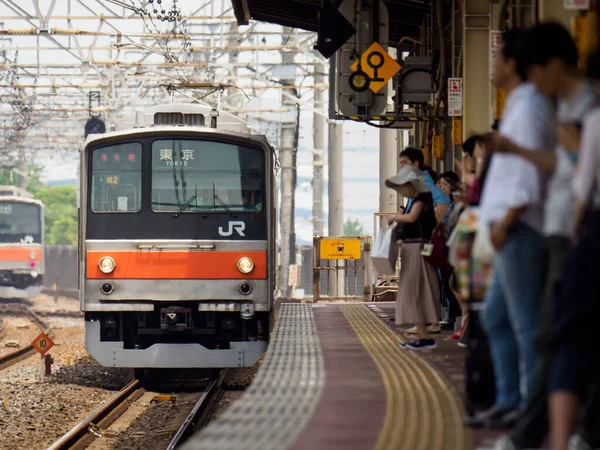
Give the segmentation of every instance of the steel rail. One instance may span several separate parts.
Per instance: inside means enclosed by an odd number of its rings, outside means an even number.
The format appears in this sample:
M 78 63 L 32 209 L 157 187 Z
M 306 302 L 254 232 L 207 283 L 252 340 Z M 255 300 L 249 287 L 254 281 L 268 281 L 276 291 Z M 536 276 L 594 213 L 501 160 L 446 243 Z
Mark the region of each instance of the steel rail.
M 0 371 L 17 363 L 34 355 L 36 351 L 32 344 L 28 344 L 28 345 L 4 355 L 0 355 Z M 18 299 L 14 303 L 20 304 L 24 307 L 25 311 L 33 320 L 40 330 L 48 334 L 50 333 L 50 328 L 48 324 L 27 305 L 28 301 L 22 299 Z
M 202 417 L 209 409 L 212 404 L 212 401 L 216 398 L 218 393 L 222 388 L 223 383 L 228 379 L 231 374 L 231 370 L 224 370 L 219 377 L 211 382 L 186 418 L 169 444 L 166 450 L 173 450 L 187 440 L 193 432 L 194 428 Z
M 99 425 L 109 419 L 116 418 L 110 414 L 117 412 L 122 405 L 129 399 L 134 398 L 135 395 L 143 393 L 143 389 L 140 385 L 140 381 L 136 379 L 131 382 L 88 416 L 47 449 L 48 450 L 59 450 L 75 448 L 90 434 L 89 430 L 92 425 Z
M 28 346 L 19 349 L 7 354 L 0 356 L 0 371 L 15 364 L 18 362 L 28 358 L 34 355 L 36 351 L 32 345 L 26 345 Z

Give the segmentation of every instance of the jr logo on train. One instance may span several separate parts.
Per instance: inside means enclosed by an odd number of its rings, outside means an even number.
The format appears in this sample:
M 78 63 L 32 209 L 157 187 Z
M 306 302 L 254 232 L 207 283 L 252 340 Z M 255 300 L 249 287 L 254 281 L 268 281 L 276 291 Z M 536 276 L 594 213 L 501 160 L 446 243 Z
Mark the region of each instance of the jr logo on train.
M 234 115 L 221 112 L 217 122 L 211 119 L 211 107 L 197 104 L 168 104 L 138 112 L 130 123 L 120 124 L 123 129 L 100 135 L 90 135 L 81 151 L 80 190 L 80 297 L 86 325 L 86 348 L 102 365 L 139 368 L 216 368 L 252 366 L 266 349 L 275 287 L 276 186 L 274 152 L 265 137 L 252 134 L 248 126 Z

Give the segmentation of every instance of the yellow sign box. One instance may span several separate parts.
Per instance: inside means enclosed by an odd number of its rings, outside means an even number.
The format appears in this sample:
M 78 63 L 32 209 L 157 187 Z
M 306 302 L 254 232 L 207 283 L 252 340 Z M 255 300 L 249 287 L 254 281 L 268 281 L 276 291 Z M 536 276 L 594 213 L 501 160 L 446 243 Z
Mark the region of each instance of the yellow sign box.
M 460 118 L 453 118 L 452 125 L 452 141 L 454 145 L 460 145 L 463 143 L 462 134 L 463 133 L 462 126 L 462 119 Z
M 432 153 L 434 158 L 438 158 L 439 159 L 443 158 L 444 154 L 444 144 L 443 135 L 434 135 L 432 141 Z
M 499 121 L 502 117 L 503 112 L 506 100 L 506 91 L 501 88 L 494 88 L 494 119 Z
M 401 68 L 397 61 L 390 56 L 379 43 L 375 42 L 363 53 L 360 59 L 360 68 L 370 79 L 370 83 L 369 88 L 376 94 Z M 351 67 L 352 72 L 356 72 L 359 68 L 359 63 L 357 60 Z
M 320 259 L 327 260 L 338 260 L 361 259 L 361 238 L 323 238 L 320 242 Z

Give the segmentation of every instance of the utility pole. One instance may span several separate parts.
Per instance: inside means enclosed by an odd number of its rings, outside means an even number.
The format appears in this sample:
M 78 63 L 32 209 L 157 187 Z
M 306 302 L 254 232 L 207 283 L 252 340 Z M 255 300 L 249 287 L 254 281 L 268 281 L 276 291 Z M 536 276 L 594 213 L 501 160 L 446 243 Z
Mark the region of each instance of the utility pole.
M 380 148 L 379 157 L 379 172 L 380 182 L 379 205 L 379 212 L 385 213 L 397 211 L 397 196 L 395 191 L 386 187 L 385 181 L 396 174 L 397 158 L 396 154 L 397 150 L 397 131 L 393 129 L 389 129 L 381 128 L 379 132 Z
M 343 236 L 344 232 L 343 201 L 343 124 L 329 121 L 328 152 L 328 217 L 328 226 L 329 236 Z M 345 272 L 341 270 L 333 271 L 334 276 L 329 275 L 329 295 L 334 295 L 340 297 L 345 295 L 344 290 L 345 285 L 344 280 L 345 276 Z M 343 267 L 345 261 L 333 261 L 332 263 Z
M 295 228 L 293 219 L 294 215 L 294 187 L 295 169 L 294 156 L 296 140 L 297 114 L 297 107 L 282 89 L 282 104 L 290 110 L 285 114 L 281 124 L 279 157 L 281 170 L 281 195 L 280 218 L 281 240 L 279 268 L 279 287 L 282 297 L 290 297 L 289 274 L 289 267 L 295 263 Z M 296 85 L 295 52 L 281 50 L 282 66 L 287 66 L 286 78 L 281 80 L 282 85 Z M 295 40 L 295 32 L 293 28 L 283 27 L 282 45 L 291 45 Z
M 313 181 L 312 185 L 313 197 L 313 234 L 317 236 L 323 236 L 324 232 L 324 216 L 323 211 L 324 163 L 326 120 L 324 116 L 325 108 L 325 94 L 324 89 L 318 87 L 314 89 L 314 102 L 313 129 Z M 323 84 L 325 79 L 325 67 L 322 63 L 315 65 L 314 83 L 316 86 Z

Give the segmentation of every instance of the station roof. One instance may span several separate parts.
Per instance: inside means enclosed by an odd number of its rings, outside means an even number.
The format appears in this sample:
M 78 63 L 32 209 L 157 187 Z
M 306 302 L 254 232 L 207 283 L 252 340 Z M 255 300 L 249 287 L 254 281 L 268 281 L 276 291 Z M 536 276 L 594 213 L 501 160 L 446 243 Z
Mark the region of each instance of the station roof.
M 318 16 L 321 8 L 321 0 L 232 0 L 233 7 L 236 18 L 240 25 L 247 25 L 250 19 L 316 32 L 318 31 L 319 20 Z M 388 9 L 390 30 L 390 45 L 397 45 L 401 38 L 408 37 L 415 39 L 420 39 L 420 27 L 423 23 L 424 16 L 431 12 L 430 0 L 383 0 Z

